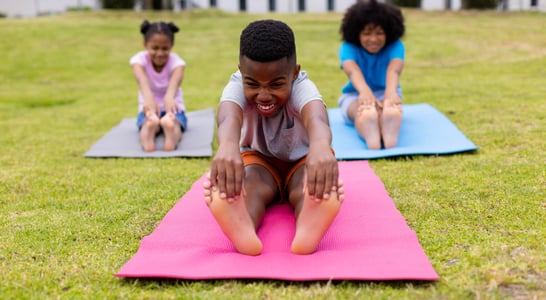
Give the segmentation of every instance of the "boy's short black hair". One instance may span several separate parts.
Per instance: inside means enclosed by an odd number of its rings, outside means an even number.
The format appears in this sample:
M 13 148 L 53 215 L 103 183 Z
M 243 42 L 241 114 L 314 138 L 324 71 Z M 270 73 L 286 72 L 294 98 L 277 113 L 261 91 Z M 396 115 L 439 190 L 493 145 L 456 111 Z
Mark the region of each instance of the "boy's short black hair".
M 383 3 L 379 3 L 375 0 L 365 0 L 363 1 L 359 1 L 348 8 L 345 14 L 340 28 L 340 32 L 344 41 L 360 46 L 360 41 L 359 37 L 360 33 L 365 26 L 369 24 L 374 24 L 380 26 L 384 31 L 386 35 L 386 45 L 389 45 L 403 36 L 405 31 L 404 18 L 399 8 L 393 5 Z
M 260 62 L 271 62 L 286 57 L 289 59 L 295 58 L 296 54 L 296 50 L 294 33 L 288 25 L 280 21 L 267 19 L 255 21 L 249 24 L 242 32 L 240 38 L 240 57 L 245 56 L 252 60 Z
M 171 22 L 167 23 L 163 22 L 159 22 L 151 23 L 147 20 L 144 20 L 140 27 L 140 32 L 143 34 L 145 42 L 146 40 L 147 42 L 152 35 L 157 33 L 166 35 L 168 37 L 172 44 L 174 44 L 174 34 L 178 32 L 179 28 L 175 24 Z

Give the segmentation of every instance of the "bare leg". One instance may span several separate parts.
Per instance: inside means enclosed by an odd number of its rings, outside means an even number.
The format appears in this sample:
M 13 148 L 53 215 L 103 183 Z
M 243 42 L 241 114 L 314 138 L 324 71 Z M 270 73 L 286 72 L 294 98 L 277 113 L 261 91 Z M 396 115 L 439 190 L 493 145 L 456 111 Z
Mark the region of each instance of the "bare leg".
M 308 194 L 306 186 L 301 186 L 304 181 L 304 167 L 301 167 L 294 175 L 289 186 L 290 190 L 289 199 L 294 208 L 296 219 L 296 232 L 291 247 L 291 251 L 296 254 L 310 254 L 314 252 L 325 234 L 337 215 L 342 201 L 344 197 L 344 193 L 341 180 L 338 184 L 337 191 L 331 191 L 329 199 L 324 199 L 319 202 L 311 199 Z
M 165 135 L 165 140 L 164 151 L 173 151 L 176 147 L 180 141 L 182 137 L 182 133 L 180 125 L 173 113 L 167 113 L 160 121 L 163 131 Z
M 265 212 L 266 205 L 273 200 L 277 193 L 276 184 L 272 177 L 263 167 L 255 165 L 250 165 L 245 168 L 246 174 L 242 192 L 239 198 L 232 202 L 228 202 L 225 198 L 221 198 L 218 189 L 210 187 L 210 182 L 205 182 L 204 187 L 205 200 L 209 207 L 213 215 L 227 237 L 231 240 L 238 252 L 248 255 L 257 255 L 261 253 L 263 246 L 256 233 L 256 230 L 260 224 Z
M 396 147 L 398 140 L 399 133 L 402 120 L 402 113 L 400 108 L 397 104 L 397 106 L 392 106 L 384 107 L 381 116 L 381 133 L 383 141 L 385 148 L 389 148 Z
M 378 114 L 375 106 L 363 106 L 363 105 L 358 108 L 358 112 L 355 118 L 355 126 L 361 137 L 363 137 L 366 142 L 368 148 L 371 149 L 377 150 L 381 148 L 381 140 L 379 124 Z
M 155 137 L 159 130 L 159 120 L 156 116 L 155 118 L 147 118 L 142 125 L 140 132 L 140 142 L 145 152 L 150 152 L 155 151 Z

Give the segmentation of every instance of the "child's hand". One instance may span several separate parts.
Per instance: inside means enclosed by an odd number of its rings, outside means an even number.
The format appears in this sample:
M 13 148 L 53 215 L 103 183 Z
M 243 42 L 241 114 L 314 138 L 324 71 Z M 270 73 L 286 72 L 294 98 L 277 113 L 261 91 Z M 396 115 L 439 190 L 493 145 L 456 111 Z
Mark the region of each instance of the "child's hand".
M 322 199 L 328 199 L 331 192 L 337 190 L 338 180 L 338 165 L 335 157 L 328 146 L 319 148 L 315 147 L 310 147 L 306 162 L 306 173 L 307 187 L 310 198 L 319 201 Z
M 383 107 L 396 107 L 400 106 L 402 102 L 399 96 L 397 95 L 389 97 L 388 98 L 386 97 L 383 102 Z
M 159 118 L 157 114 L 150 110 L 148 110 L 145 114 L 146 118 L 151 121 L 155 122 L 159 120 Z
M 180 110 L 176 103 L 175 103 L 174 99 L 164 99 L 164 106 L 165 110 L 167 113 L 170 112 L 174 114 L 178 113 Z
M 360 105 L 361 106 L 363 106 L 365 108 L 374 106 L 377 100 L 374 94 L 370 91 L 369 92 L 361 93 L 360 92 L 358 100 Z
M 220 146 L 212 162 L 211 169 L 211 176 L 210 178 L 212 186 L 217 186 L 219 190 L 221 198 L 226 199 L 231 203 L 234 199 L 238 199 L 241 192 L 242 184 L 244 176 L 244 167 L 240 152 L 238 143 L 230 144 L 225 143 Z
M 154 115 L 157 117 L 160 115 L 161 111 L 159 105 L 154 102 L 150 103 L 146 103 L 145 101 L 144 105 L 143 110 L 145 116 L 149 119 Z

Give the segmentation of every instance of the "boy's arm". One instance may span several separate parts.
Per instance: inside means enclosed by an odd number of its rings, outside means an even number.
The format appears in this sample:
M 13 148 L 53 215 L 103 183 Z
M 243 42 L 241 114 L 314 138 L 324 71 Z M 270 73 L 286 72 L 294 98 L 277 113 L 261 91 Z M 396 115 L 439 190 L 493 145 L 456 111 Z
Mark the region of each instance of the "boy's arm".
M 376 101 L 374 94 L 366 83 L 365 79 L 362 72 L 360 68 L 355 61 L 351 60 L 345 60 L 342 65 L 343 70 L 346 74 L 353 85 L 359 94 L 359 104 L 374 105 Z
M 244 170 L 243 162 L 241 157 L 239 143 L 241 135 L 241 130 L 243 122 L 243 112 L 240 106 L 232 102 L 227 101 L 219 103 L 217 121 L 218 122 L 217 139 L 219 145 L 216 154 L 212 160 L 211 171 L 211 184 L 218 187 L 222 198 L 232 199 L 239 196 L 241 192 Z
M 338 165 L 336 159 L 331 150 L 331 141 L 332 137 L 325 105 L 322 101 L 310 101 L 302 108 L 302 118 L 309 137 L 309 151 L 306 162 L 307 185 L 309 194 L 311 198 L 323 199 L 328 197 L 333 187 L 337 187 L 338 181 Z
M 144 106 L 143 111 L 145 115 L 150 111 L 158 115 L 160 113 L 158 104 L 156 105 L 149 83 L 148 79 L 143 66 L 139 64 L 133 64 L 132 66 L 133 74 L 136 80 L 144 99 Z
M 401 104 L 401 100 L 397 93 L 397 88 L 399 83 L 399 79 L 403 69 L 404 64 L 403 60 L 399 59 L 394 59 L 390 61 L 387 70 L 386 80 L 385 99 L 387 101 L 392 101 L 392 104 Z
M 178 66 L 172 71 L 168 86 L 166 93 L 164 97 L 165 111 L 175 113 L 179 111 L 180 108 L 176 106 L 175 101 L 174 103 L 174 98 L 181 84 L 183 79 L 183 75 L 185 67 L 183 66 Z

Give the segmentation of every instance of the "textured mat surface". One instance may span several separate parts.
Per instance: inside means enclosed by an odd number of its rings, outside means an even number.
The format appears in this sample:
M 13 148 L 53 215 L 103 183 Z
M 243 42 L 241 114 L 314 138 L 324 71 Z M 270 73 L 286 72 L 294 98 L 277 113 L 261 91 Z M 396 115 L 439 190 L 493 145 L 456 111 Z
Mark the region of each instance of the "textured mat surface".
M 305 281 L 314 280 L 438 280 L 437 275 L 420 245 L 416 233 L 409 228 L 386 191 L 382 182 L 374 173 L 366 161 L 339 162 L 341 178 L 345 181 L 346 197 L 339 214 L 321 242 L 316 252 L 310 255 L 295 255 L 290 252 L 290 246 L 294 233 L 295 222 L 291 208 L 287 204 L 273 206 L 268 209 L 258 233 L 264 244 L 263 254 L 253 257 L 239 254 L 218 226 L 203 200 L 202 182 L 204 178 L 199 179 L 168 213 L 151 235 L 144 237 L 137 252 L 121 269 L 116 275 L 120 277 L 143 278 L 215 279 L 249 278 Z
M 337 159 L 343 160 L 360 159 L 373 159 L 387 157 L 413 155 L 434 155 L 449 154 L 477 150 L 477 146 L 471 141 L 444 115 L 429 104 L 409 104 L 403 106 L 403 119 L 400 131 L 398 147 L 378 150 L 369 150 L 364 140 L 360 138 L 354 126 L 345 122 L 342 117 L 339 108 L 332 108 L 328 110 L 333 139 L 332 143 Z
M 214 110 L 210 108 L 201 110 L 188 112 L 186 114 L 188 121 L 187 130 L 184 132 L 182 140 L 174 151 L 167 152 L 160 150 L 152 152 L 145 152 L 142 148 L 139 141 L 139 133 L 136 124 L 136 118 L 124 118 L 118 125 L 114 127 L 93 145 L 84 155 L 86 157 L 95 157 L 99 158 L 116 157 L 138 158 L 153 157 L 208 157 L 212 155 L 212 143 L 214 131 Z M 156 149 L 163 149 L 164 141 L 164 136 L 160 133 L 156 138 Z

